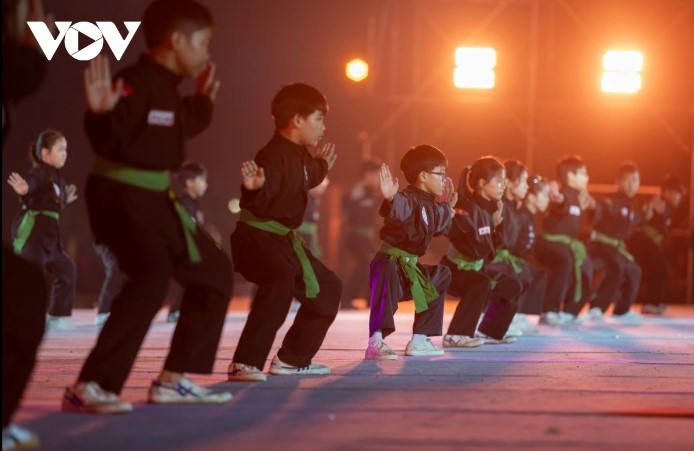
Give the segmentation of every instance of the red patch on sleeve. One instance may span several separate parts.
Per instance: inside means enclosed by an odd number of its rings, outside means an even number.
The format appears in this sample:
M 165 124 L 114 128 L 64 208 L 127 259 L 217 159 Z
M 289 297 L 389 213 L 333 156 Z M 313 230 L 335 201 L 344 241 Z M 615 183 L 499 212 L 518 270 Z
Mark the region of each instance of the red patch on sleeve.
M 134 88 L 130 85 L 126 83 L 123 83 L 121 94 L 122 97 L 127 97 L 133 94 L 134 92 Z

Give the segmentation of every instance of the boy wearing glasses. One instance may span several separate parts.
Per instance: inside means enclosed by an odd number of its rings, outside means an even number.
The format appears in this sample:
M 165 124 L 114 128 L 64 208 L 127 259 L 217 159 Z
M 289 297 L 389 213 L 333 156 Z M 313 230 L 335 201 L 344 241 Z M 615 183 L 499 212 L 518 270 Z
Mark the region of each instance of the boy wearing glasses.
M 365 355 L 365 360 L 395 360 L 399 356 L 383 340 L 395 330 L 394 315 L 401 301 L 414 299 L 415 315 L 412 338 L 405 348 L 406 356 L 442 356 L 443 351 L 435 346 L 428 337 L 442 335 L 444 296 L 451 279 L 450 270 L 442 265 L 421 265 L 417 258 L 425 254 L 433 237 L 446 232 L 451 224 L 453 208 L 457 200 L 452 181 L 445 173 L 447 159 L 441 151 L 429 145 L 420 145 L 409 150 L 401 160 L 401 169 L 410 185 L 400 193 L 398 179 L 393 177 L 388 166 L 383 164 L 380 171 L 380 191 L 384 198 L 378 213 L 384 218 L 384 225 L 379 234 L 383 244 L 370 263 L 370 303 L 369 340 Z M 445 202 L 437 202 L 437 197 L 444 195 Z

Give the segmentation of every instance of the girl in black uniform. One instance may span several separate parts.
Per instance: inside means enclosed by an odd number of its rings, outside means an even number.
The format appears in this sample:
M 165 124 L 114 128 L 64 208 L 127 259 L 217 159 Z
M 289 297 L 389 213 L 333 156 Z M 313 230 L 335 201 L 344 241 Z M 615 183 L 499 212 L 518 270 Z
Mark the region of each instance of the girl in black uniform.
M 60 173 L 60 169 L 64 166 L 67 158 L 67 143 L 65 138 L 60 132 L 53 130 L 46 130 L 39 135 L 35 143 L 31 145 L 30 151 L 33 167 L 25 178 L 16 173 L 10 174 L 8 182 L 17 194 L 21 196 L 22 208 L 15 219 L 12 230 L 13 248 L 14 253 L 40 265 L 52 280 L 51 299 L 49 305 L 47 327 L 55 329 L 73 329 L 74 325 L 70 319 L 75 292 L 76 276 L 76 267 L 73 261 L 63 250 L 60 239 L 58 217 L 63 207 L 77 198 L 75 186 L 66 184 Z
M 447 255 L 441 261 L 452 271 L 452 280 L 448 292 L 453 296 L 461 298 L 443 341 L 444 348 L 473 347 L 486 343 L 512 343 L 516 338 L 505 336 L 516 310 L 516 300 L 521 291 L 521 284 L 516 279 L 497 272 L 489 273 L 483 270 L 484 263 L 493 260 L 496 249 L 496 230 L 502 222 L 504 213 L 503 201 L 505 172 L 504 166 L 495 157 L 482 157 L 462 173 L 459 189 L 461 195 L 449 234 L 451 246 Z M 483 321 L 477 326 L 481 313 L 487 305 Z M 473 337 L 477 328 L 482 339 Z

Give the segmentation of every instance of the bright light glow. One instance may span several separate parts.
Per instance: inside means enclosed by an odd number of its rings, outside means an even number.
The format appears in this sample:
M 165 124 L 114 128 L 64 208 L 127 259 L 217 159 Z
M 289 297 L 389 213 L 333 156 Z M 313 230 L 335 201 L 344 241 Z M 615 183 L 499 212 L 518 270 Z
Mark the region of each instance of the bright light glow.
M 495 81 L 496 52 L 493 48 L 487 47 L 458 47 L 455 51 L 455 56 L 456 68 L 454 69 L 453 78 L 454 86 L 463 89 L 490 89 L 494 87 Z
M 463 89 L 490 89 L 494 87 L 495 83 L 495 74 L 493 69 L 479 69 L 457 68 L 454 71 L 454 86 Z
M 628 51 L 610 50 L 605 53 L 603 57 L 603 69 L 606 71 L 629 72 L 640 72 L 643 68 L 643 55 L 638 51 Z
M 455 57 L 456 67 L 461 68 L 488 69 L 493 69 L 496 65 L 496 52 L 493 48 L 485 47 L 457 47 L 455 53 Z
M 346 74 L 349 79 L 355 82 L 360 82 L 368 77 L 368 64 L 364 61 L 360 59 L 353 59 L 346 64 Z
M 641 88 L 641 77 L 638 73 L 632 72 L 604 72 L 601 81 L 601 87 L 604 92 L 632 94 L 638 92 Z

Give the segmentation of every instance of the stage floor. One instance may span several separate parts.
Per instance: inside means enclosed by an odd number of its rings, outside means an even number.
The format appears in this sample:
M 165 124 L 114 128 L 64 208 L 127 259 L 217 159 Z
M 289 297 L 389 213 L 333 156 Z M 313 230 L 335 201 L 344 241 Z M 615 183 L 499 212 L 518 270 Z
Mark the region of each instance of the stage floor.
M 232 402 L 222 406 L 159 406 L 146 404 L 147 390 L 162 366 L 174 326 L 165 322 L 165 311 L 160 312 L 149 333 L 121 397 L 136 404 L 133 414 L 106 416 L 61 413 L 59 409 L 63 388 L 72 383 L 97 335 L 98 329 L 92 325 L 95 310 L 75 310 L 75 331 L 48 331 L 39 353 L 39 361 L 15 422 L 39 434 L 45 450 L 79 451 L 280 449 L 337 450 L 366 449 L 451 450 L 691 450 L 694 443 L 694 306 L 672 306 L 664 317 L 647 317 L 640 326 L 623 326 L 610 322 L 578 326 L 541 327 L 540 334 L 521 336 L 516 343 L 453 351 L 434 358 L 401 356 L 411 332 L 412 310 L 406 303 L 396 316 L 397 331 L 386 341 L 401 355 L 397 361 L 363 361 L 368 321 L 368 311 L 341 311 L 314 361 L 330 365 L 333 374 L 323 377 L 269 376 L 266 383 L 227 383 L 226 371 L 245 320 L 248 299 L 235 297 L 230 307 L 213 375 L 194 376 L 197 382 L 235 393 Z M 291 312 L 276 341 L 270 360 L 293 317 Z M 447 302 L 444 327 L 448 324 L 455 304 Z

